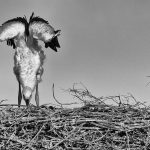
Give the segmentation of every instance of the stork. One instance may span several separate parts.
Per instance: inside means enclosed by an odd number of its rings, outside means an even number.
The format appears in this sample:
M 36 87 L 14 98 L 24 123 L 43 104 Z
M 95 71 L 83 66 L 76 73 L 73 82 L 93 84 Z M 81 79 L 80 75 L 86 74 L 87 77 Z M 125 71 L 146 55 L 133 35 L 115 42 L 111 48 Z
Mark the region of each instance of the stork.
M 38 43 L 39 39 L 45 43 L 45 48 L 50 48 L 56 52 L 57 52 L 57 48 L 60 48 L 60 46 L 57 38 L 60 34 L 60 30 L 54 30 L 54 29 L 47 21 L 42 18 L 36 16 L 35 17 L 33 12 L 30 18 L 28 23 L 26 17 L 18 17 L 7 21 L 3 23 L 0 27 L 0 42 L 6 41 L 8 46 L 12 46 L 14 50 L 15 48 L 14 61 L 14 67 L 13 69 L 17 79 L 19 87 L 18 94 L 18 107 L 20 107 L 22 99 L 22 96 L 25 101 L 27 107 L 29 107 L 29 105 L 32 95 L 33 91 L 36 90 L 35 95 L 35 99 L 37 107 L 39 107 L 39 96 L 38 85 L 41 80 L 41 77 L 43 73 L 43 65 L 45 57 L 44 51 L 43 51 L 41 46 Z

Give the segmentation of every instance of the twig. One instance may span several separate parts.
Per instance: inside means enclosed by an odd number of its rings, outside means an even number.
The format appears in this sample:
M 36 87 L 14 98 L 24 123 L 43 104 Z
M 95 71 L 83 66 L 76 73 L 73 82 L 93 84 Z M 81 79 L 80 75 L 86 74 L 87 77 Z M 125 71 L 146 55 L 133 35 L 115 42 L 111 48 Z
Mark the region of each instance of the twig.
M 125 129 L 127 141 L 127 150 L 130 150 L 129 138 L 128 133 Z
M 1 99 L 0 104 L 4 102 L 5 101 L 9 101 L 6 99 L 3 100 L 2 101 Z
M 60 141 L 55 145 L 49 148 L 52 149 L 56 147 L 61 144 L 61 143 L 65 141 L 74 134 L 75 134 L 74 131 L 77 130 L 76 132 L 78 132 L 79 131 L 81 126 L 83 125 L 81 124 L 80 126 L 75 128 L 70 132 L 66 138 Z
M 22 150 L 25 150 L 26 147 L 29 147 L 29 144 L 30 146 L 33 141 L 39 134 L 43 128 L 45 124 L 43 124 L 39 131 L 37 133 L 32 139 Z
M 56 102 L 62 107 L 60 108 L 63 108 L 62 104 L 56 99 L 54 92 L 54 82 L 52 88 L 53 93 L 53 97 Z
M 93 96 L 91 92 L 87 88 L 81 84 L 82 88 L 77 88 L 77 84 L 74 84 L 72 89 L 68 90 L 69 93 L 75 97 L 75 96 L 81 99 L 80 104 L 86 104 L 82 107 L 74 108 L 67 108 L 59 107 L 64 105 L 55 97 L 53 84 L 53 95 L 58 105 L 55 105 L 54 110 L 49 107 L 45 106 L 40 109 L 36 109 L 36 107 L 32 107 L 28 110 L 23 108 L 16 108 L 15 105 L 9 105 L 12 107 L 1 107 L 0 114 L 0 149 L 18 150 L 23 149 L 29 149 L 33 150 L 41 148 L 54 149 L 101 149 L 106 150 L 110 149 L 119 150 L 126 150 L 124 149 L 132 150 L 136 149 L 137 150 L 145 149 L 145 150 L 149 148 L 149 140 L 150 118 L 150 108 L 144 103 L 139 101 L 134 97 L 130 94 L 126 95 L 99 97 Z
M 57 100 L 59 99 L 56 99 L 54 92 L 54 82 L 52 88 L 53 93 L 53 97 L 56 102 L 61 106 L 62 109 L 63 107 L 63 105 L 68 105 L 79 104 L 77 102 L 69 103 L 61 103 Z
M 16 142 L 22 145 L 23 145 L 27 144 L 25 142 L 18 139 L 16 138 L 18 137 L 12 137 L 14 138 L 7 137 L 9 138 L 2 136 L 0 136 L 0 140 L 7 140 L 7 142 L 10 141 Z

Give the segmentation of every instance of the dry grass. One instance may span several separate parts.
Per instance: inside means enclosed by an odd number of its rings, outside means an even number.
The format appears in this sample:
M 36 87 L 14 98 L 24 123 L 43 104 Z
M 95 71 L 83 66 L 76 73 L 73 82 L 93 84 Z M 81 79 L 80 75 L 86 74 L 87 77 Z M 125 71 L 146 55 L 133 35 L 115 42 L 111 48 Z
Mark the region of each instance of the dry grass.
M 99 98 L 92 95 L 84 86 L 80 89 L 74 85 L 71 89 L 67 90 L 70 94 L 79 99 L 82 104 L 82 107 L 70 109 L 65 107 L 54 97 L 60 106 L 61 107 L 56 107 L 45 105 L 38 109 L 32 105 L 28 111 L 23 105 L 20 109 L 12 105 L 0 105 L 0 116 L 1 120 L 0 129 L 0 150 L 50 150 L 48 149 L 56 150 L 81 150 L 79 149 L 88 150 L 150 150 L 150 108 L 143 103 L 137 101 L 131 94 L 126 96 L 121 95 L 117 96 L 101 97 Z

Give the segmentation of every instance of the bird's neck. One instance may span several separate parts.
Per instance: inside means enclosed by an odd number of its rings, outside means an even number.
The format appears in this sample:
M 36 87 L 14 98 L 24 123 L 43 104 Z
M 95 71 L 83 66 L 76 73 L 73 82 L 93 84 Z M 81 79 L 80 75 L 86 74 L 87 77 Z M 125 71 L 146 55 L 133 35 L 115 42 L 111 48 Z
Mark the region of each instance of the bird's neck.
M 16 47 L 21 47 L 22 48 L 26 47 L 26 44 L 25 37 L 19 37 L 19 39 L 16 39 Z
M 27 39 L 26 42 L 28 46 L 28 47 L 32 46 L 32 44 L 34 39 L 30 36 L 29 36 L 25 39 Z
M 34 51 L 41 51 L 42 49 L 40 45 L 39 45 L 37 40 L 30 36 L 28 36 L 27 39 L 26 43 L 29 48 Z

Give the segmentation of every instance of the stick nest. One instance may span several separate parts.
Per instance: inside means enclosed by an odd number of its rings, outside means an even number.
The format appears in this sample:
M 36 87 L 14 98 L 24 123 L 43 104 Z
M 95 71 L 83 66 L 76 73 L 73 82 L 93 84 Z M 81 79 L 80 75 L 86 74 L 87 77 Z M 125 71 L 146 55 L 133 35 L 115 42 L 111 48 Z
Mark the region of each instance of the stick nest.
M 81 150 L 79 149 L 88 150 L 150 150 L 150 108 L 143 103 L 137 101 L 131 94 L 127 95 L 112 96 L 104 97 L 96 97 L 91 94 L 85 87 L 81 88 L 77 88 L 74 84 L 73 88 L 66 90 L 74 97 L 78 99 L 82 106 L 77 108 L 65 108 L 64 106 L 70 104 L 62 104 L 54 97 L 60 106 L 55 106 L 43 105 L 39 108 L 34 107 L 36 106 L 31 105 L 30 109 L 26 109 L 26 107 L 17 108 L 15 105 L 8 105 L 0 104 L 0 149 L 3 150 L 62 150 Z

